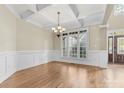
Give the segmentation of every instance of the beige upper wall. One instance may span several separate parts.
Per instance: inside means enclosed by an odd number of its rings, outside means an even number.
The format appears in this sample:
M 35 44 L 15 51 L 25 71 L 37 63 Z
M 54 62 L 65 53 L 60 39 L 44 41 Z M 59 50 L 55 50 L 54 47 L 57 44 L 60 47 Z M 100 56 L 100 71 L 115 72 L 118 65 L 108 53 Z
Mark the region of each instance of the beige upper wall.
M 30 50 L 52 50 L 53 48 L 53 33 L 49 31 L 44 30 L 34 25 L 29 23 L 22 20 L 17 20 L 17 32 L 16 45 L 17 45 L 16 49 L 17 51 Z
M 104 28 L 100 28 L 99 25 L 92 25 L 90 26 L 89 27 L 89 31 L 88 29 L 89 33 L 89 50 L 106 50 L 107 49 L 106 44 L 107 44 L 106 37 L 107 33 L 106 35 L 106 29 Z
M 0 16 L 0 52 L 3 51 L 13 51 L 18 50 L 16 51 L 33 50 L 49 50 L 53 49 L 53 33 L 40 28 L 22 20 L 16 18 L 8 9 L 5 5 L 0 5 L 0 13 L 1 11 Z
M 16 17 L 4 6 L 6 5 L 0 5 L 0 52 L 7 51 L 12 51 L 16 49 Z
M 53 43 L 54 47 L 53 45 L 55 51 L 56 50 L 60 50 L 61 48 L 61 41 L 60 37 L 56 37 L 58 36 L 54 33 Z
M 108 20 L 107 24 L 110 26 L 107 28 L 112 30 L 113 29 L 122 29 L 123 28 L 124 30 L 124 14 L 120 14 L 115 16 L 114 13 L 114 9 L 113 9 L 111 14 Z
M 106 50 L 107 48 L 107 28 L 101 28 L 100 31 L 100 50 Z

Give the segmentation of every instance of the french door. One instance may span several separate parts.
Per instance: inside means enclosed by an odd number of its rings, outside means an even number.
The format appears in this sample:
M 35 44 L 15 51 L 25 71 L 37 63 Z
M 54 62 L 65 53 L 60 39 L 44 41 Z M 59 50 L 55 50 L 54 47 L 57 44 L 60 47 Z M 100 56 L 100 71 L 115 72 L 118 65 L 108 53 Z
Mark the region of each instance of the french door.
M 114 39 L 114 62 L 117 63 L 124 63 L 124 35 L 122 36 L 115 36 Z
M 124 35 L 120 35 L 122 36 L 117 36 L 111 37 L 113 36 L 108 37 L 108 62 L 110 63 L 114 62 L 115 63 L 124 63 Z

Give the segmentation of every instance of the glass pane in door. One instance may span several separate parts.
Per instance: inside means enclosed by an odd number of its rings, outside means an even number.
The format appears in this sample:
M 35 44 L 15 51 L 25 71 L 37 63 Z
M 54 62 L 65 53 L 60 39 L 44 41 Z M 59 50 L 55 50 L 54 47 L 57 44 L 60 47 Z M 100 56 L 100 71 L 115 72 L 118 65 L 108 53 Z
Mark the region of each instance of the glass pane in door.
M 112 48 L 113 44 L 112 41 L 113 43 L 113 38 L 109 38 L 109 48 L 108 46 L 109 50 L 109 54 L 112 54 Z
M 117 39 L 117 54 L 124 54 L 124 37 L 120 37 L 118 38 Z

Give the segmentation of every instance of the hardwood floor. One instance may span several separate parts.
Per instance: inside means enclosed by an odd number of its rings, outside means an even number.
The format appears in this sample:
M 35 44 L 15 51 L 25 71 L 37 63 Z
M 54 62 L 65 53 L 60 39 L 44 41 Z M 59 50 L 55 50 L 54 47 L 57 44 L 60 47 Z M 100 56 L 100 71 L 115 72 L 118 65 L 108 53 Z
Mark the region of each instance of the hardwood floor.
M 120 68 L 124 68 L 124 64 L 122 63 L 123 64 L 112 63 L 108 64 L 109 69 L 110 68 L 115 68 L 113 69 L 117 68 L 116 69 Z
M 59 62 L 52 62 L 45 64 L 31 68 L 20 71 L 17 72 L 8 79 L 1 84 L 0 87 L 10 88 L 8 87 L 15 88 L 15 87 L 22 88 L 48 88 L 46 87 L 53 88 L 57 88 L 59 87 L 66 88 L 64 87 L 68 88 L 77 87 L 75 88 L 86 87 L 120 87 L 124 87 L 124 68 L 120 68 L 116 69 L 112 68 L 103 69 L 96 67 L 91 66 L 74 64 Z

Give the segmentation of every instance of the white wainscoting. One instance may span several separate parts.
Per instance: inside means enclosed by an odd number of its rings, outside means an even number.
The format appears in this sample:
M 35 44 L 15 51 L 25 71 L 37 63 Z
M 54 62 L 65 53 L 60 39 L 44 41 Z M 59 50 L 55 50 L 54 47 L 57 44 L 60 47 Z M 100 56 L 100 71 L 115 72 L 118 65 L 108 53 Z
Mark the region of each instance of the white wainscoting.
M 52 50 L 48 51 L 46 50 L 42 50 L 44 51 L 20 51 L 10 52 L 6 52 L 0 53 L 0 83 L 7 79 L 10 76 L 17 71 L 21 70 L 35 66 L 46 63 L 52 60 L 52 56 L 50 55 L 54 55 L 54 52 Z
M 88 51 L 88 61 L 87 61 L 89 65 L 93 65 L 98 66 L 103 68 L 107 68 L 108 64 L 108 54 L 107 50 L 92 50 Z
M 91 65 L 100 67 L 105 68 L 107 68 L 108 62 L 108 55 L 106 50 L 89 50 L 87 56 L 87 58 L 79 59 L 72 58 L 62 57 L 60 56 L 60 52 L 57 53 L 59 54 L 53 55 L 56 56 L 57 55 L 57 57 L 58 58 L 54 57 L 55 58 L 57 59 L 54 59 L 55 60 L 65 62 L 71 63 L 82 64 Z M 59 59 L 58 57 L 59 55 Z
M 88 54 L 86 59 L 80 59 L 68 58 L 62 57 L 60 51 L 54 50 L 48 50 L 50 51 L 46 50 L 41 51 L 37 50 L 39 51 L 20 51 L 12 52 L 0 53 L 0 83 L 5 80 L 10 76 L 17 71 L 28 68 L 42 64 L 44 64 L 48 62 L 55 61 L 65 62 L 72 63 L 81 64 L 92 65 L 101 67 L 106 68 L 108 63 L 107 60 L 108 59 L 107 56 L 107 51 L 102 50 L 92 51 L 88 51 Z
M 50 54 L 54 53 L 50 51 L 52 50 L 47 51 L 45 50 L 43 51 L 17 51 L 16 53 L 16 57 L 17 61 L 16 59 L 17 63 L 16 62 L 17 66 L 17 70 L 20 70 L 35 66 L 37 65 L 44 64 L 50 61 L 50 56 L 51 58 Z
M 4 52 L 0 53 L 0 83 L 5 80 L 14 73 L 16 72 L 16 53 L 12 51 L 10 52 Z

